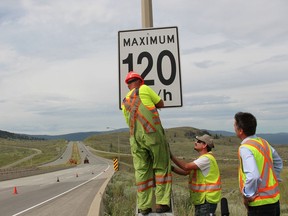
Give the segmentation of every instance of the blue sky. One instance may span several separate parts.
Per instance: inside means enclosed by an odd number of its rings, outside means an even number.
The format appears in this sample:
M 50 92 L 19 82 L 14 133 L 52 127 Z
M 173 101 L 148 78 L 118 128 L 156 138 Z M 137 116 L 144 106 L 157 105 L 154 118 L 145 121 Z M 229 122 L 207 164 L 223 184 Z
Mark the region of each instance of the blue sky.
M 118 108 L 118 31 L 137 29 L 141 29 L 141 1 L 123 0 L 119 1 L 105 0 L 0 0 L 0 129 L 17 133 L 52 135 L 85 131 L 105 131 L 107 127 L 116 128 L 127 127 L 121 112 Z M 188 126 L 213 130 L 222 130 L 233 131 L 233 115 L 239 111 L 247 111 L 252 113 L 258 118 L 258 131 L 267 133 L 288 132 L 288 24 L 288 0 L 254 0 L 250 1 L 236 0 L 232 1 L 226 0 L 177 0 L 153 0 L 153 27 L 177 26 L 179 34 L 183 103 L 183 107 L 177 108 L 161 109 L 160 114 L 164 128 Z

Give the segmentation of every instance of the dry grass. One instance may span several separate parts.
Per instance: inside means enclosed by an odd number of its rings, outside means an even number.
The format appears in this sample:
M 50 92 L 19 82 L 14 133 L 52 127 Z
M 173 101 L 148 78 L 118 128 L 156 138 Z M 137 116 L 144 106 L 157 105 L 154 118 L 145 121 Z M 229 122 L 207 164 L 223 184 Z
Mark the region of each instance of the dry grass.
M 0 167 L 10 164 L 16 161 L 26 157 L 35 153 L 35 149 L 39 149 L 42 153 L 33 157 L 33 161 L 32 159 L 26 162 L 21 163 L 16 167 L 24 167 L 35 166 L 55 160 L 58 157 L 65 151 L 67 145 L 66 141 L 62 140 L 28 140 L 0 139 Z M 4 150 L 6 151 L 1 151 Z

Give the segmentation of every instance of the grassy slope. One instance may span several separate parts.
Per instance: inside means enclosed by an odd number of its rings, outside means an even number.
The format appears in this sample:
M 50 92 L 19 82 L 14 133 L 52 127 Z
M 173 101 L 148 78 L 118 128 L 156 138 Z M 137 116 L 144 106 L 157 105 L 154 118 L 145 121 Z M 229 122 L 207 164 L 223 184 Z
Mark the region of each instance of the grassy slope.
M 32 165 L 34 166 L 42 164 L 53 160 L 63 153 L 66 147 L 67 143 L 63 140 L 24 140 L 4 139 L 0 138 L 0 167 L 11 163 L 26 157 L 30 155 L 35 153 L 35 151 L 30 149 L 38 149 L 42 151 L 42 154 L 36 156 L 31 160 L 20 164 L 18 167 L 28 167 Z

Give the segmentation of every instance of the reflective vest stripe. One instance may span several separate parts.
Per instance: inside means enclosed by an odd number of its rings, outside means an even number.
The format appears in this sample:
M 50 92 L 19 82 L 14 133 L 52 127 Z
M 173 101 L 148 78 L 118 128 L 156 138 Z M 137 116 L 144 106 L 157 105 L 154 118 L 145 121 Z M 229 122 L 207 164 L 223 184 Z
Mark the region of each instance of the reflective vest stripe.
M 130 112 L 130 118 L 129 122 L 130 126 L 130 136 L 134 136 L 135 125 L 135 121 L 138 120 L 147 134 L 156 131 L 156 128 L 152 125 L 160 125 L 161 123 L 157 110 L 154 106 L 153 108 L 148 108 L 152 115 L 153 123 L 150 123 L 145 117 L 139 110 L 139 106 L 143 105 L 139 96 L 139 90 L 137 87 L 131 94 L 129 98 L 124 98 L 123 103 L 127 111 Z
M 194 172 L 192 179 L 189 185 L 191 190 L 195 192 L 213 191 L 221 190 L 221 184 L 220 175 L 215 183 L 197 183 L 197 172 Z M 210 157 L 213 158 L 214 158 L 212 154 L 208 153 L 206 155 L 211 161 Z
M 138 108 L 140 104 L 140 100 L 138 99 L 137 101 L 136 93 L 137 92 L 133 91 L 130 96 L 129 98 L 124 98 L 123 103 L 125 107 L 125 108 L 129 113 L 130 111 L 130 118 L 129 122 L 130 126 L 130 136 L 134 134 L 135 126 L 135 120 L 131 121 L 131 119 L 135 119 L 136 111 Z
M 150 124 L 150 122 L 139 112 L 137 112 L 138 116 L 138 119 L 141 124 L 146 132 L 147 133 L 156 131 L 155 126 L 154 128 L 152 124 Z
M 142 191 L 146 190 L 155 186 L 153 178 L 151 179 L 146 180 L 148 181 L 137 183 L 137 189 L 138 191 Z
M 154 107 L 148 109 L 154 114 L 157 114 L 158 112 L 156 108 Z
M 131 112 L 132 110 L 130 117 L 130 122 L 133 122 L 133 131 L 130 131 L 134 133 L 135 125 L 135 121 L 137 116 L 137 112 L 141 102 L 139 97 L 137 97 L 137 94 L 138 90 L 137 92 L 138 88 L 135 92 L 134 90 L 134 94 L 132 98 L 133 98 L 131 105 Z
M 155 125 L 160 124 L 161 124 L 160 118 L 157 116 L 153 116 L 153 120 L 154 124 L 157 124 Z
M 212 191 L 216 191 L 221 190 L 221 186 L 220 175 L 216 183 L 201 184 L 197 184 L 190 182 L 190 189 L 194 191 L 195 192 L 199 192 Z
M 263 152 L 266 153 L 266 155 L 265 153 L 266 157 L 264 157 L 266 162 L 270 163 L 269 164 L 269 166 L 273 171 L 273 173 L 272 171 L 274 179 L 277 179 L 276 174 L 274 171 L 274 168 L 272 158 L 270 157 L 271 153 L 271 149 L 270 149 L 268 144 L 266 140 L 262 139 L 261 140 L 261 141 L 264 145 L 264 149 L 267 150 Z M 267 171 L 269 170 L 265 171 L 268 172 L 267 183 L 267 185 L 270 178 L 270 172 Z M 278 182 L 277 180 L 277 184 L 278 186 Z M 268 155 L 267 153 L 268 151 Z
M 278 196 L 280 192 L 281 191 L 276 192 L 275 194 L 271 195 L 261 195 L 261 199 L 260 197 L 256 197 L 255 201 L 256 200 L 261 200 L 265 199 L 274 198 Z
M 154 124 L 161 124 L 161 123 L 158 113 L 157 108 L 153 107 L 154 108 L 149 108 L 150 111 L 154 114 L 153 119 Z
M 273 167 L 273 163 L 270 157 L 270 149 L 265 148 L 265 146 L 263 146 L 257 142 L 252 140 L 250 141 L 252 142 L 246 143 L 244 144 L 255 147 L 263 156 L 265 161 L 268 163 L 269 163 L 270 166 Z M 267 146 L 266 142 L 264 145 L 266 144 Z
M 155 175 L 155 178 L 156 184 L 165 184 L 171 182 L 172 182 L 172 176 L 173 175 L 169 174 L 164 176 L 159 175 Z

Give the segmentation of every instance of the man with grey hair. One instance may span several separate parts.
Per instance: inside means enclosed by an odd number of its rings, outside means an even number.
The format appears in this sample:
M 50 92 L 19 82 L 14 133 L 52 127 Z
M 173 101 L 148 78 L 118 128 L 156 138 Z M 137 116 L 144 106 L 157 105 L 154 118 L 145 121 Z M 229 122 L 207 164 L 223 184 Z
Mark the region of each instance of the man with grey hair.
M 172 171 L 178 174 L 183 175 L 189 175 L 189 184 L 191 201 L 195 206 L 195 216 L 201 216 L 214 215 L 218 204 L 221 198 L 221 187 L 220 174 L 217 162 L 213 155 L 211 151 L 214 147 L 214 143 L 212 137 L 206 134 L 202 136 L 197 136 L 194 145 L 194 149 L 200 154 L 199 158 L 191 162 L 187 162 L 180 160 L 170 153 L 171 159 L 178 167 L 172 167 Z

